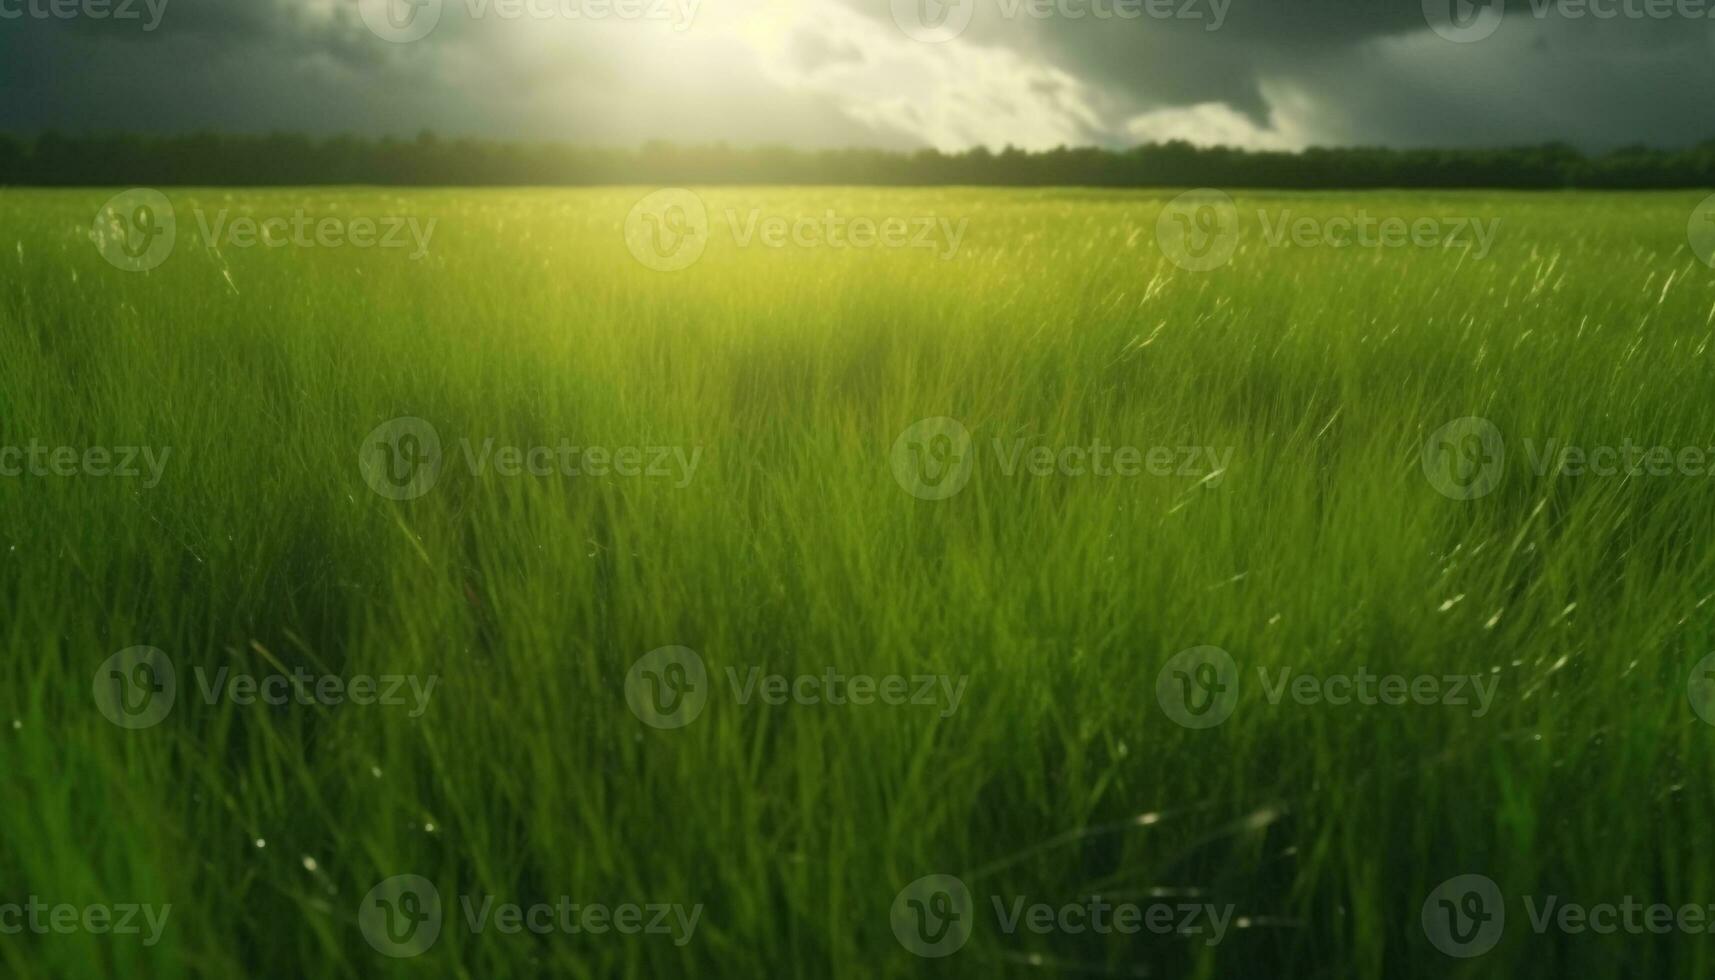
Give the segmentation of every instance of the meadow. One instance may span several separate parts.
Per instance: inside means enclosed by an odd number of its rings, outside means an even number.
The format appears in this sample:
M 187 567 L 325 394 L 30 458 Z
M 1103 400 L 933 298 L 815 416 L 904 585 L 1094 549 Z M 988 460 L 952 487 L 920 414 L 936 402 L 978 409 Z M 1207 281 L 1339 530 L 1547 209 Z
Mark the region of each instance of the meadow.
M 0 753 L 0 969 L 10 977 L 173 977 L 1708 976 L 1715 948 L 1678 910 L 1666 930 L 1645 911 L 1601 924 L 1599 906 L 1715 907 L 1711 769 L 1715 699 L 1701 661 L 1715 649 L 1715 422 L 1710 415 L 1715 278 L 1686 234 L 1701 193 L 1245 193 L 1176 213 L 1177 191 L 704 188 L 656 199 L 643 187 L 590 190 L 164 190 L 176 227 L 164 256 L 160 210 L 103 209 L 122 190 L 0 191 L 0 448 Z M 119 935 L 89 908 L 135 904 L 159 926 Z

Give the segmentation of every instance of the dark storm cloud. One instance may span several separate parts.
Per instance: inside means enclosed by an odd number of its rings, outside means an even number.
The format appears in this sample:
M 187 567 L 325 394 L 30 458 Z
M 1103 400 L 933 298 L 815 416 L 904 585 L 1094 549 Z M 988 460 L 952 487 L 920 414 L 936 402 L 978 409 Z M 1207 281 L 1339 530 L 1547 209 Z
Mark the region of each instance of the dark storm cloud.
M 797 17 L 767 59 L 750 33 L 718 29 L 765 0 L 706 0 L 695 27 L 682 33 L 664 26 L 646 36 L 594 29 L 550 35 L 542 25 L 468 17 L 465 0 L 447 0 L 449 14 L 430 39 L 415 45 L 390 45 L 365 29 L 354 0 L 168 0 L 157 30 L 113 20 L 0 19 L 0 129 L 183 131 L 189 129 L 413 132 L 421 128 L 485 136 L 633 143 L 650 138 L 899 146 L 1005 141 L 1006 127 L 1017 119 L 1022 142 L 1087 141 L 1117 145 L 1166 133 L 1261 145 L 1366 143 L 1396 145 L 1516 144 L 1565 139 L 1593 149 L 1634 142 L 1677 146 L 1715 136 L 1705 94 L 1715 88 L 1715 32 L 1709 19 L 1575 16 L 1545 0 L 1514 0 L 1493 36 L 1458 44 L 1431 32 L 1421 3 L 1369 0 L 1145 0 L 1157 14 L 1124 20 L 1091 13 L 1125 0 L 1061 0 L 1033 9 L 1029 0 L 976 0 L 971 24 L 955 42 L 920 45 L 895 27 L 892 0 L 800 0 L 763 11 L 762 25 Z M 843 9 L 872 30 L 859 38 L 839 19 L 804 12 Z M 1662 0 L 1567 0 L 1571 4 L 1641 5 Z M 0 0 L 2 12 L 52 0 Z
M 381 54 L 356 24 L 314 18 L 302 5 L 284 0 L 167 0 L 153 29 L 143 20 L 36 17 L 0 21 L 0 81 L 6 88 L 0 107 L 0 129 L 29 132 L 49 128 L 71 131 L 102 130 L 173 131 L 196 128 L 245 130 L 262 123 L 318 129 L 316 106 L 338 105 L 349 94 L 324 88 L 307 70 L 318 63 L 341 62 L 360 71 L 376 64 Z M 0 8 L 18 8 L 45 0 L 0 0 Z
M 1634 141 L 1677 146 L 1715 137 L 1715 115 L 1706 108 L 1715 81 L 1715 20 L 1677 15 L 1703 9 L 1695 2 L 1664 17 L 1647 16 L 1670 8 L 1638 0 L 1511 1 L 1495 33 L 1475 43 L 1456 43 L 1430 32 L 1423 3 L 1364 0 L 1288 0 L 1282 4 L 1233 0 L 1214 31 L 1221 0 L 1171 0 L 1156 9 L 1173 15 L 1137 19 L 1005 16 L 1010 0 L 976 0 L 977 12 L 964 37 L 1031 50 L 1051 63 L 1068 67 L 1108 98 L 1110 112 L 1125 114 L 1212 102 L 1224 103 L 1260 127 L 1270 124 L 1269 84 L 1305 93 L 1314 104 L 1323 142 L 1405 145 L 1481 145 L 1566 140 L 1596 149 Z M 1085 0 L 1070 0 L 1065 10 L 1091 9 Z
M 1281 62 L 1328 105 L 1337 107 L 1347 128 L 1379 142 L 1400 145 L 1479 145 L 1564 140 L 1595 149 L 1637 142 L 1673 147 L 1715 138 L 1715 115 L 1708 112 L 1706 95 L 1715 85 L 1715 59 L 1711 59 L 1710 29 L 1703 24 L 1664 22 L 1606 24 L 1514 18 L 1490 39 L 1471 45 L 1436 44 L 1439 38 L 1399 39 L 1361 57 L 1350 56 L 1325 67 L 1302 60 Z M 1351 79 L 1377 79 L 1381 84 L 1351 84 Z

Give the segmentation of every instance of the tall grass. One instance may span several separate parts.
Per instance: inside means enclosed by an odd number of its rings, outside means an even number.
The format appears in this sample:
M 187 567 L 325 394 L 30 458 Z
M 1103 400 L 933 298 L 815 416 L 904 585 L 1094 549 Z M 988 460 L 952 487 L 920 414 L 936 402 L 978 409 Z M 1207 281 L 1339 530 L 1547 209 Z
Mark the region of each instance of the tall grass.
M 1710 397 L 1715 280 L 1685 245 L 1685 218 L 1700 195 L 1296 194 L 1241 196 L 1244 236 L 1228 266 L 1193 274 L 1164 258 L 1153 231 L 1167 193 L 708 189 L 709 209 L 968 218 L 959 252 L 741 247 L 719 234 L 691 269 L 658 274 L 627 253 L 620 225 L 645 188 L 592 191 L 175 192 L 180 241 L 171 260 L 144 275 L 114 269 L 87 240 L 106 192 L 0 193 L 0 445 L 171 447 L 163 479 L 0 477 L 0 774 L 0 901 L 172 903 L 160 944 L 90 934 L 0 936 L 0 963 L 11 977 L 1012 976 L 1707 976 L 1715 957 L 1703 936 L 1536 934 L 1514 898 L 1501 944 L 1469 962 L 1434 949 L 1418 921 L 1424 898 L 1447 877 L 1482 872 L 1510 895 L 1715 905 L 1708 727 L 1691 711 L 1686 678 L 1713 645 L 1715 479 L 1537 474 L 1521 444 L 1715 446 Z M 209 249 L 194 237 L 193 209 L 437 218 L 430 256 L 351 248 Z M 1092 896 L 1233 904 L 1239 918 L 1219 945 L 1180 936 L 1002 933 L 991 897 L 1063 904 Z M 1500 219 L 1494 250 L 1269 247 L 1256 209 Z M 472 933 L 458 895 L 510 901 L 703 903 L 694 938 Z M 192 678 L 197 669 L 439 677 L 421 716 L 394 706 L 205 703 Z M 449 464 L 471 442 L 701 448 L 694 479 L 508 477 Z M 770 673 L 966 676 L 959 708 L 738 703 L 726 679 L 755 665 Z M 1269 704 L 1257 672 L 1348 673 L 1495 677 L 1493 707 Z M 1230 447 L 1226 472 L 1130 478 L 1005 473 L 992 446 L 1027 444 Z M 920 960 L 895 940 L 888 911 L 901 887 L 932 872 L 959 875 L 976 898 L 976 933 L 949 959 Z M 357 907 L 373 884 L 409 872 L 434 881 L 447 909 L 440 941 L 420 958 L 391 960 L 363 940 Z M 131 732 L 106 721 L 90 693 L 98 664 L 138 644 L 165 650 L 179 671 L 178 704 L 159 726 Z M 370 492 L 357 461 L 366 433 L 401 415 L 432 423 L 450 462 L 427 496 L 398 502 Z M 711 696 L 702 717 L 680 731 L 645 726 L 625 703 L 626 671 L 648 650 L 691 647 L 708 665 Z M 1504 482 L 1468 502 L 1436 493 L 1419 465 L 1428 434 L 1465 415 L 1490 419 L 1509 440 Z M 1157 702 L 1157 673 L 1178 651 L 1210 644 L 1232 653 L 1243 684 L 1231 719 L 1206 731 L 1177 726 Z M 940 502 L 906 494 L 889 467 L 896 436 L 935 415 L 960 419 L 979 458 L 965 491 Z

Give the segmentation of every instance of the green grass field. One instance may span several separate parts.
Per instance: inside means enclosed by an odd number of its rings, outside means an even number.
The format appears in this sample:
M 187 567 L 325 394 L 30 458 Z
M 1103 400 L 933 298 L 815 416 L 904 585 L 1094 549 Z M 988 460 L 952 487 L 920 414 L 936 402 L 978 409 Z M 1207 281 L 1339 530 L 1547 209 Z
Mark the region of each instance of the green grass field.
M 652 269 L 627 247 L 627 214 L 652 188 L 571 191 L 168 191 L 178 226 L 172 255 L 147 273 L 118 268 L 90 240 L 108 191 L 0 193 L 0 440 L 22 472 L 1 478 L 0 902 L 172 906 L 155 936 L 44 927 L 0 936 L 2 970 L 11 977 L 805 977 L 968 976 L 1703 977 L 1715 967 L 1710 936 L 1532 924 L 1542 902 L 1715 906 L 1710 746 L 1698 663 L 1715 648 L 1715 483 L 1706 466 L 1603 474 L 1541 464 L 1544 447 L 1714 447 L 1715 279 L 1686 241 L 1698 195 L 1238 194 L 1231 261 L 1200 273 L 1181 266 L 1156 234 L 1167 192 L 707 188 L 712 230 L 700 260 L 677 272 Z M 928 217 L 965 223 L 957 248 L 842 248 L 736 240 L 726 214 Z M 400 217 L 436 222 L 428 249 L 208 245 L 202 228 L 231 216 Z M 1360 215 L 1495 221 L 1491 248 L 1269 244 L 1282 218 Z M 1481 956 L 1452 957 L 1431 941 L 1423 913 L 1444 880 L 1486 876 L 1505 894 L 1504 934 Z M 1059 911 L 1033 929 L 1028 905 L 1089 907 L 1092 895 L 1172 927 L 1101 930 Z M 1331 699 L 1358 672 L 1438 682 L 1447 698 Z M 250 702 L 237 677 L 324 677 L 313 696 Z M 440 900 L 439 934 L 412 933 L 427 896 L 373 888 L 397 875 L 419 875 Z M 553 927 L 505 929 L 496 907 L 555 905 Z M 1447 457 L 1426 450 L 1450 422 L 1489 421 L 1505 454 L 1464 422 Z M 133 476 L 106 474 L 128 447 L 147 448 Z M 363 698 L 362 677 L 400 696 Z

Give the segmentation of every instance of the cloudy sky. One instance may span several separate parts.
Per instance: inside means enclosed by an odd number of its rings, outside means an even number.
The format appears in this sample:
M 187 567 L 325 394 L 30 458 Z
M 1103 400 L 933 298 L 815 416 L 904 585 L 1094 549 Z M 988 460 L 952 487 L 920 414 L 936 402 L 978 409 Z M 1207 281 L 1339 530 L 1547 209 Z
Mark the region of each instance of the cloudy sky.
M 427 127 L 443 134 L 632 146 L 645 140 L 883 147 L 1122 145 L 1167 138 L 1252 147 L 1297 148 L 1309 145 L 1493 145 L 1565 140 L 1592 150 L 1630 143 L 1676 146 L 1715 138 L 1715 0 L 1267 0 L 727 0 L 0 0 L 0 131 L 292 131 L 412 135 Z

